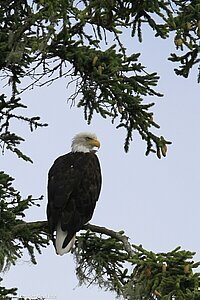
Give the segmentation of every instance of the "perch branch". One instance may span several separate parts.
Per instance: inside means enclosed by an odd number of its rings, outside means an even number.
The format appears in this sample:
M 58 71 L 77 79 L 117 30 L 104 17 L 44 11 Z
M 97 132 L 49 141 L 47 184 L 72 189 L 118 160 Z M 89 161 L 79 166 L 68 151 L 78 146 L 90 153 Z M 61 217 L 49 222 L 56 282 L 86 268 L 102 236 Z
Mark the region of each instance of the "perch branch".
M 130 256 L 134 256 L 134 249 L 133 251 L 130 242 L 129 244 L 128 237 L 125 235 L 124 235 L 123 231 L 119 232 L 109 229 L 105 227 L 94 225 L 89 223 L 85 225 L 84 225 L 83 229 L 88 230 L 90 230 L 97 233 L 104 234 L 113 238 L 117 240 L 122 242 L 124 246 L 124 248 Z M 48 234 L 48 230 L 47 221 L 36 221 L 34 222 L 25 222 L 21 224 L 16 225 L 13 230 L 13 231 L 15 234 L 19 231 L 23 229 L 24 226 L 27 226 L 31 228 L 32 229 L 38 229 L 42 231 L 47 234 Z

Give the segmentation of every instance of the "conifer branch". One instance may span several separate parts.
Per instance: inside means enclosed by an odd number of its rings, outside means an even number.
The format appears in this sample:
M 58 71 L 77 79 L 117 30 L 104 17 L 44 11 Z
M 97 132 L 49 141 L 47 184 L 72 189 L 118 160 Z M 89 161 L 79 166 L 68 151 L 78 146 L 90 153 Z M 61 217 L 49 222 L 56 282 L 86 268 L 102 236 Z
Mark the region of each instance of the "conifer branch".
M 173 299 L 199 299 L 200 293 L 198 287 L 200 280 L 200 274 L 192 271 L 199 266 L 200 262 L 194 262 L 193 257 L 195 253 L 188 251 L 182 250 L 178 247 L 170 252 L 166 253 L 154 253 L 145 249 L 141 246 L 134 245 L 129 243 L 128 238 L 123 231 L 117 232 L 108 228 L 91 224 L 87 224 L 82 228 L 87 231 L 77 236 L 76 246 L 73 252 L 76 263 L 76 273 L 80 284 L 97 284 L 102 288 L 116 292 L 118 296 L 122 296 L 125 299 L 140 299 L 136 297 L 144 297 L 144 299 L 153 299 L 158 300 L 173 296 Z M 48 230 L 47 221 L 37 221 L 33 222 L 24 222 L 13 227 L 13 233 L 16 237 L 25 228 L 35 233 L 48 235 Z M 131 268 L 127 268 L 127 262 Z M 105 239 L 104 235 L 108 236 Z
M 99 226 L 93 224 L 87 223 L 89 224 L 84 225 L 83 229 L 92 231 L 93 232 L 97 233 L 104 234 L 113 238 L 123 243 L 125 249 L 129 256 L 133 256 L 134 255 L 134 251 L 132 249 L 131 245 L 128 240 L 129 239 L 126 235 L 125 236 L 123 231 L 119 231 L 119 232 L 109 229 L 105 227 Z M 30 229 L 34 230 L 38 230 L 44 233 L 48 234 L 48 228 L 47 221 L 35 221 L 33 222 L 24 222 L 15 226 L 13 229 L 13 233 L 16 234 L 24 228 L 27 227 Z
M 85 228 L 83 229 L 88 229 L 93 232 L 97 233 L 104 234 L 113 238 L 117 240 L 122 242 L 124 246 L 124 248 L 127 252 L 129 256 L 133 256 L 134 255 L 134 251 L 132 249 L 131 245 L 128 240 L 129 239 L 126 235 L 125 236 L 123 231 L 116 232 L 116 231 L 109 229 L 105 227 L 94 225 L 89 223 L 83 227 Z

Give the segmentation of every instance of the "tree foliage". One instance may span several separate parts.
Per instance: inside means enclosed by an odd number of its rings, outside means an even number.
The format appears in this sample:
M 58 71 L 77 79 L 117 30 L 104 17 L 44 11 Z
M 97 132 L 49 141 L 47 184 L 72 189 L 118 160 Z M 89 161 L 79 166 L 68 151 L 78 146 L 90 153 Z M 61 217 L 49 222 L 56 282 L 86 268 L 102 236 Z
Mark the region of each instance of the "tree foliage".
M 23 226 L 24 227 L 19 226 L 24 224 L 25 210 L 30 208 L 34 205 L 40 206 L 37 202 L 43 198 L 33 199 L 32 196 L 28 196 L 27 199 L 23 199 L 18 191 L 16 191 L 12 184 L 13 178 L 3 172 L 0 172 L 0 272 L 5 272 L 11 265 L 15 265 L 17 259 L 23 256 L 24 251 L 22 250 L 26 249 L 30 256 L 32 263 L 36 263 L 34 248 L 41 254 L 41 248 L 46 246 L 48 244 L 48 240 L 45 229 L 38 230 L 38 228 L 31 227 L 31 228 Z M 11 294 L 15 294 L 16 289 L 5 289 L 4 287 L 0 287 L 0 295 L 2 300 L 3 295 L 7 297 Z
M 60 77 L 71 76 L 76 83 L 74 94 L 70 96 L 71 101 L 76 102 L 79 107 L 83 107 L 86 120 L 90 123 L 94 112 L 100 113 L 102 117 L 110 117 L 112 122 L 117 121 L 119 127 L 125 128 L 127 132 L 125 143 L 125 150 L 128 151 L 129 144 L 135 129 L 147 143 L 146 155 L 150 152 L 156 152 L 159 158 L 162 154 L 166 155 L 166 145 L 170 143 L 162 137 L 156 136 L 151 129 L 160 127 L 155 123 L 151 109 L 153 102 L 143 104 L 144 97 L 161 96 L 154 88 L 157 84 L 159 77 L 155 72 L 149 73 L 139 60 L 139 53 L 134 53 L 128 56 L 125 46 L 121 43 L 121 35 L 128 27 L 130 36 L 136 36 L 142 42 L 142 30 L 144 26 L 148 26 L 155 32 L 155 36 L 166 40 L 172 31 L 176 47 L 183 49 L 185 55 L 172 54 L 170 60 L 179 64 L 179 68 L 175 70 L 177 74 L 187 77 L 192 66 L 198 62 L 197 56 L 199 51 L 199 1 L 134 1 L 69 1 L 64 0 L 54 1 L 34 1 L 30 3 L 26 1 L 12 1 L 8 0 L 1 4 L 1 14 L 0 18 L 1 28 L 0 48 L 2 54 L 0 64 L 2 75 L 10 84 L 12 96 L 8 99 L 3 94 L 1 97 L 3 132 L 1 136 L 2 143 L 13 149 L 17 154 L 21 155 L 15 146 L 21 142 L 21 138 L 12 133 L 12 139 L 6 125 L 13 118 L 21 118 L 27 120 L 32 128 L 36 126 L 43 126 L 38 121 L 38 117 L 27 118 L 22 116 L 17 116 L 13 111 L 20 107 L 24 107 L 20 100 L 19 95 L 26 88 L 21 84 L 24 78 L 28 78 L 29 82 L 28 86 L 41 85 L 52 82 Z M 114 42 L 108 42 L 106 38 L 114 38 Z
M 12 264 L 14 264 L 17 259 L 22 256 L 24 247 L 28 250 L 32 262 L 35 263 L 35 257 L 33 252 L 34 246 L 41 254 L 40 248 L 45 246 L 47 242 L 46 236 L 43 237 L 42 232 L 34 231 L 32 227 L 31 230 L 28 227 L 21 230 L 18 229 L 20 224 L 24 224 L 23 219 L 25 216 L 25 210 L 29 208 L 34 205 L 40 205 L 35 202 L 42 199 L 42 197 L 33 200 L 32 196 L 28 196 L 27 199 L 22 199 L 20 193 L 13 188 L 12 183 L 13 179 L 8 175 L 3 172 L 0 172 L 0 196 L 3 201 L 0 202 L 0 234 L 1 238 L 0 259 L 0 270 L 3 271 Z M 16 244 L 16 239 L 18 241 Z
M 142 43 L 144 30 L 149 27 L 158 39 L 174 39 L 174 51 L 168 59 L 175 64 L 175 73 L 179 76 L 188 77 L 192 68 L 199 63 L 200 11 L 200 0 L 175 1 L 155 0 L 126 1 L 118 0 L 84 0 L 80 1 L 72 0 L 5 0 L 0 3 L 0 62 L 1 78 L 4 86 L 0 98 L 0 143 L 3 154 L 7 149 L 26 161 L 32 162 L 30 157 L 20 151 L 20 144 L 25 140 L 10 129 L 14 120 L 24 121 L 32 131 L 38 127 L 46 126 L 37 115 L 31 117 L 19 112 L 25 111 L 26 107 L 22 99 L 24 91 L 31 88 L 50 84 L 62 77 L 66 79 L 66 84 L 71 84 L 74 88 L 72 95 L 67 95 L 71 103 L 83 109 L 85 119 L 90 125 L 94 113 L 98 113 L 104 118 L 108 118 L 119 128 L 124 128 L 126 133 L 124 147 L 127 152 L 134 132 L 138 132 L 141 137 L 146 143 L 146 154 L 155 153 L 157 157 L 166 156 L 167 146 L 171 143 L 165 138 L 156 134 L 159 125 L 155 122 L 152 107 L 156 98 L 163 96 L 156 88 L 159 78 L 157 72 L 147 70 L 140 60 L 140 53 L 134 52 L 128 55 L 128 50 L 122 39 L 124 33 Z M 156 254 L 139 246 L 127 244 L 124 234 L 113 233 L 102 228 L 99 237 L 99 229 L 93 226 L 88 228 L 93 232 L 86 232 L 79 237 L 75 251 L 77 266 L 77 273 L 80 283 L 94 283 L 112 290 L 127 299 L 200 299 L 199 290 L 199 274 L 191 272 L 197 265 L 192 261 L 193 253 L 178 249 L 168 253 Z M 11 264 L 15 264 L 17 258 L 21 257 L 24 248 L 28 250 L 32 262 L 35 263 L 34 249 L 40 252 L 48 243 L 46 223 L 37 222 L 27 225 L 24 220 L 26 210 L 38 204 L 38 200 L 28 196 L 25 200 L 13 186 L 13 179 L 2 171 L 0 175 L 0 267 L 2 271 Z M 14 288 L 10 290 L 0 287 L 0 294 L 2 299 L 15 292 Z M 200 75 L 197 73 L 197 81 L 200 82 Z M 132 267 L 127 269 L 126 264 Z
M 176 299 L 180 300 L 189 299 L 200 299 L 200 292 L 199 288 L 200 278 L 200 273 L 193 273 L 193 270 L 199 266 L 200 262 L 196 263 L 192 260 L 195 253 L 188 251 L 182 250 L 178 247 L 172 251 L 167 253 L 155 253 L 146 250 L 140 245 L 131 245 L 123 232 L 118 232 L 97 226 L 89 225 L 89 230 L 80 236 L 77 243 L 74 254 L 76 259 L 77 265 L 76 271 L 80 284 L 95 284 L 107 290 L 115 291 L 117 295 L 129 300 L 161 300 Z

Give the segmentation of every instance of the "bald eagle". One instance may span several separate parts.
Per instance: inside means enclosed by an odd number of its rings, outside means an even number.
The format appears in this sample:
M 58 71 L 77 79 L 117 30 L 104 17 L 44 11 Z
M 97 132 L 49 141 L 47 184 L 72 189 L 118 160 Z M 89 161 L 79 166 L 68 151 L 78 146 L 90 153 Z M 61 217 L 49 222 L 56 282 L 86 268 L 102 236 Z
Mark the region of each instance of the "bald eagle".
M 101 186 L 101 171 L 98 158 L 95 153 L 95 149 L 100 147 L 100 143 L 95 134 L 86 132 L 78 134 L 72 139 L 71 152 L 57 158 L 49 171 L 48 178 L 48 193 L 47 216 L 50 234 L 57 254 L 62 255 L 70 251 L 74 245 L 75 239 L 75 235 L 92 217 L 96 203 L 99 197 Z

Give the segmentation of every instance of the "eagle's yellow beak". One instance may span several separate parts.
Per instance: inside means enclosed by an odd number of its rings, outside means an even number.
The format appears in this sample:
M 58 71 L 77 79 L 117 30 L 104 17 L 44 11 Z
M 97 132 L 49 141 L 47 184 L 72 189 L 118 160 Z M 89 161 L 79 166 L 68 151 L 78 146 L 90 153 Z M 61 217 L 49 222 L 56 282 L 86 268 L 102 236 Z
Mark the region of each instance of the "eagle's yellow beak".
M 100 148 L 100 144 L 99 140 L 95 139 L 91 139 L 90 143 L 92 146 Z

